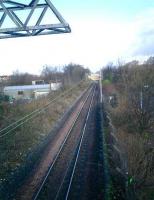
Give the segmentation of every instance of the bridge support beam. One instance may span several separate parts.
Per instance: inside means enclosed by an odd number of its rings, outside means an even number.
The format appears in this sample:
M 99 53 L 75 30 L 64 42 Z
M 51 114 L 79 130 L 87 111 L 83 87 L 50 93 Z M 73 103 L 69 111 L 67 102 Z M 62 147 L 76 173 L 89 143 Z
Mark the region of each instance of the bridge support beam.
M 29 4 L 28 2 L 26 5 L 26 0 L 25 1 L 25 3 L 20 3 L 20 1 L 18 0 L 1 0 L 0 3 L 0 39 L 6 38 L 21 37 L 30 36 L 45 35 L 52 34 L 67 33 L 71 32 L 69 25 L 58 11 L 51 2 L 50 0 L 45 0 L 40 2 L 39 0 L 29 0 Z M 52 23 L 52 19 L 57 22 Z M 49 22 L 51 15 L 52 15 L 51 21 Z M 47 19 L 48 23 L 44 20 Z

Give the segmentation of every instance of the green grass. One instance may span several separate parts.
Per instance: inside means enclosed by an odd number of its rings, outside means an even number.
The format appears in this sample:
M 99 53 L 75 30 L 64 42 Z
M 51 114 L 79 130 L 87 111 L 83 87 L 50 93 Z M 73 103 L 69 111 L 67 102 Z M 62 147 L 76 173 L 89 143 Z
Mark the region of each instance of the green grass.
M 111 84 L 112 82 L 108 79 L 106 79 L 102 81 L 102 86 L 107 86 Z

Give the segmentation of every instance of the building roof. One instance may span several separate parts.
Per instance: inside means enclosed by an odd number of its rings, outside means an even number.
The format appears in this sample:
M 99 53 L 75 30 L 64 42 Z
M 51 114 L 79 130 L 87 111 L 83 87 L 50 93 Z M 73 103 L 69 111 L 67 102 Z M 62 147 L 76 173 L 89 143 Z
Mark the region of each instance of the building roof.
M 8 86 L 4 87 L 4 91 L 15 90 L 30 90 L 45 89 L 50 89 L 50 84 L 42 84 L 40 85 L 30 85 L 16 86 Z

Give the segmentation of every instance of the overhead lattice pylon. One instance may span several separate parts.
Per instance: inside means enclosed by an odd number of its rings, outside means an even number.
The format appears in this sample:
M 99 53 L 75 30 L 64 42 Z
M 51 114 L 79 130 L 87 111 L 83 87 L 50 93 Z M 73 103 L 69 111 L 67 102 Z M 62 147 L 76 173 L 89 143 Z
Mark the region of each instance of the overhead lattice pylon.
M 67 33 L 71 32 L 69 25 L 64 19 L 58 11 L 51 2 L 50 0 L 11 0 L 0 0 L 0 39 L 7 38 L 17 37 L 32 36 L 63 33 Z

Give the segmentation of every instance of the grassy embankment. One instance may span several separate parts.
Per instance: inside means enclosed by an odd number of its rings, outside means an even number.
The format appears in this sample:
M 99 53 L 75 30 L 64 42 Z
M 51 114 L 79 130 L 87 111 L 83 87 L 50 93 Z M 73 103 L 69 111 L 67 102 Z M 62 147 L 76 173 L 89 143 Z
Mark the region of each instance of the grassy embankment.
M 9 175 L 15 170 L 20 167 L 25 160 L 29 152 L 33 151 L 33 148 L 35 148 L 47 137 L 57 121 L 63 114 L 73 103 L 88 86 L 89 86 L 90 82 L 82 82 L 75 87 L 75 88 L 65 95 L 63 95 L 59 98 L 53 103 L 44 110 L 43 110 L 34 117 L 7 134 L 5 137 L 0 138 L 0 182 L 2 183 L 6 178 Z M 51 100 L 56 98 L 63 92 L 71 88 L 67 88 L 49 95 L 47 98 L 37 99 L 39 100 L 34 100 L 30 103 L 26 104 L 21 104 L 17 105 L 2 103 L 0 106 L 0 125 L 1 129 L 5 127 L 14 122 L 18 121 L 22 117 L 27 115 L 35 110 L 43 107 L 48 104 Z M 6 133 L 9 129 L 1 133 L 2 134 Z

